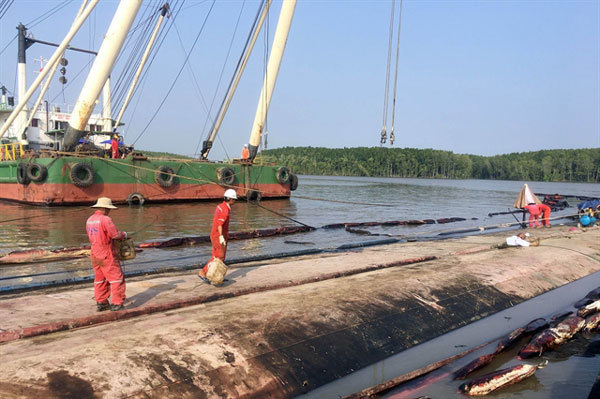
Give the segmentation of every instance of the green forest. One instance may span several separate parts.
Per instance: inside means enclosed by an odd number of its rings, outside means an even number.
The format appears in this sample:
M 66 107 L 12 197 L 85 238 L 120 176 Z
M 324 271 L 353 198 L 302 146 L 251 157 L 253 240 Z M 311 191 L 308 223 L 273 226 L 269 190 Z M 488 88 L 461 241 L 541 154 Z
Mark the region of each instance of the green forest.
M 262 155 L 265 161 L 285 165 L 298 174 L 346 176 L 362 176 L 385 177 L 471 179 L 515 180 L 526 181 L 579 182 L 600 183 L 600 148 L 556 150 L 546 150 L 490 156 L 482 156 L 466 154 L 456 154 L 450 151 L 427 149 L 372 147 L 364 147 L 336 149 L 317 147 L 285 147 L 263 151 Z

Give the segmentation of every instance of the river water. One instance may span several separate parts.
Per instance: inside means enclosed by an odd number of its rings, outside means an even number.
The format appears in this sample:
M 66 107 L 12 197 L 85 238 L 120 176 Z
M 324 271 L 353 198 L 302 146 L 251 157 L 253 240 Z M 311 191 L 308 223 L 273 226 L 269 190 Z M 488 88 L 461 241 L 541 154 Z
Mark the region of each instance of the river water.
M 478 227 L 497 227 L 492 231 L 518 229 L 505 224 L 517 222 L 512 215 L 487 216 L 491 213 L 508 211 L 525 182 L 502 181 L 332 177 L 300 176 L 299 188 L 289 200 L 262 201 L 262 206 L 287 217 L 315 227 L 336 223 L 445 218 L 459 217 L 467 220 L 445 224 L 358 227 L 380 236 L 357 235 L 341 229 L 322 229 L 294 235 L 235 241 L 228 243 L 228 260 L 310 249 L 335 249 L 340 245 L 385 239 L 390 236 L 402 239 L 436 239 L 452 236 L 438 234 Z M 0 253 L 23 249 L 75 247 L 88 244 L 84 223 L 93 211 L 88 207 L 50 208 L 0 202 Z M 216 202 L 121 206 L 110 214 L 119 229 L 132 233 L 136 243 L 180 237 L 208 235 Z M 592 346 L 597 349 L 590 359 L 581 355 L 557 359 L 553 368 L 558 375 L 562 372 L 586 377 L 562 390 L 554 383 L 534 377 L 525 388 L 513 388 L 509 396 L 497 395 L 493 397 L 556 397 L 568 394 L 573 398 L 585 398 L 591 386 L 590 380 L 600 367 L 596 338 L 583 338 L 578 348 Z M 72 278 L 89 278 L 92 274 L 88 258 L 56 262 L 0 266 L 0 289 L 37 284 L 47 284 Z M 206 262 L 210 256 L 210 244 L 163 249 L 146 249 L 133 260 L 122 262 L 126 273 L 169 267 L 194 268 Z M 244 201 L 238 201 L 233 207 L 230 231 L 242 231 L 296 225 L 293 221 Z M 600 198 L 600 184 L 527 182 L 534 192 Z M 449 382 L 427 391 L 437 397 L 455 397 L 455 383 Z M 568 198 L 571 207 L 553 213 L 552 217 L 565 217 L 576 213 L 577 198 Z M 564 218 L 551 223 L 574 223 L 571 219 Z M 389 397 L 409 397 L 398 391 Z M 543 396 L 556 391 L 558 396 Z M 586 373 L 578 373 L 577 369 L 585 369 Z
M 445 224 L 430 224 L 418 226 L 387 226 L 359 227 L 372 233 L 421 239 L 440 238 L 440 233 L 474 227 L 495 226 L 517 222 L 511 214 L 488 217 L 489 213 L 507 211 L 512 205 L 524 182 L 505 181 L 338 177 L 300 176 L 300 184 L 290 200 L 274 200 L 261 202 L 264 207 L 305 224 L 316 227 L 334 223 L 446 218 L 460 217 L 468 220 Z M 93 211 L 88 207 L 37 207 L 11 203 L 0 202 L 0 253 L 37 248 L 54 249 L 88 244 L 85 228 L 85 221 Z M 132 233 L 136 243 L 180 237 L 209 235 L 215 205 L 214 201 L 197 203 L 121 206 L 110 214 L 119 229 Z M 244 257 L 317 248 L 335 248 L 343 244 L 369 241 L 385 238 L 352 234 L 343 229 L 319 230 L 295 235 L 229 242 L 228 259 L 239 259 Z M 164 267 L 187 267 L 204 262 L 210 257 L 210 244 L 164 249 L 146 249 L 133 260 L 123 263 L 126 271 L 147 270 Z M 233 207 L 230 231 L 242 231 L 296 225 L 293 221 L 244 201 L 238 201 Z M 55 272 L 63 270 L 80 274 L 91 273 L 87 259 L 1 267 L 0 278 Z M 556 193 L 580 196 L 600 197 L 600 184 L 528 182 L 535 193 Z M 575 207 L 552 213 L 552 217 L 577 213 Z M 0 285 L 20 283 L 16 278 L 10 281 L 0 280 Z M 300 198 L 294 196 L 337 201 L 331 202 Z M 572 197 L 570 202 L 574 207 L 579 201 Z M 552 223 L 561 223 L 569 220 L 558 220 Z M 61 278 L 53 273 L 52 278 Z

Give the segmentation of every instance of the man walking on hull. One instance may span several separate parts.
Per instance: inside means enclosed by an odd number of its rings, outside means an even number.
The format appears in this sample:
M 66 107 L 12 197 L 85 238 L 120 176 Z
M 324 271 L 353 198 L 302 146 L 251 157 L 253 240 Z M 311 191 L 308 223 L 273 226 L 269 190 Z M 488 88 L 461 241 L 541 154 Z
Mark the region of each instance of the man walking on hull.
M 216 207 L 210 237 L 212 245 L 212 257 L 209 261 L 198 273 L 199 278 L 210 285 L 210 281 L 207 279 L 208 265 L 216 258 L 217 258 L 224 262 L 226 255 L 226 249 L 228 236 L 231 206 L 237 199 L 237 195 L 234 189 L 227 189 L 224 194 L 224 201 Z
M 91 260 L 95 275 L 94 280 L 94 294 L 98 312 L 106 310 L 116 311 L 124 309 L 123 303 L 125 299 L 125 284 L 124 277 L 118 257 L 115 248 L 113 244 L 113 240 L 123 239 L 127 238 L 127 233 L 118 231 L 109 215 L 111 209 L 115 209 L 118 207 L 113 206 L 110 198 L 104 197 L 100 197 L 92 208 L 99 208 L 93 215 L 89 217 L 86 223 L 86 229 L 91 245 Z M 108 297 L 112 297 L 112 306 L 108 301 Z

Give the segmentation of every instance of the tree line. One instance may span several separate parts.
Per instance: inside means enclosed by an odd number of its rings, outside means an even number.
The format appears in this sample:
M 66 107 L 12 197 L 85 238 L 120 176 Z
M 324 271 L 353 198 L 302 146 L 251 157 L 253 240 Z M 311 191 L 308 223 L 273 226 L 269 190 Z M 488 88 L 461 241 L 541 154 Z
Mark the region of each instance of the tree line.
M 489 156 L 482 156 L 467 154 L 456 154 L 450 151 L 426 149 L 373 147 L 341 148 L 305 147 L 284 147 L 261 152 L 265 161 L 287 166 L 296 174 L 352 176 L 422 178 L 479 179 L 566 182 L 581 182 L 596 183 L 600 182 L 600 148 L 580 149 L 546 150 Z

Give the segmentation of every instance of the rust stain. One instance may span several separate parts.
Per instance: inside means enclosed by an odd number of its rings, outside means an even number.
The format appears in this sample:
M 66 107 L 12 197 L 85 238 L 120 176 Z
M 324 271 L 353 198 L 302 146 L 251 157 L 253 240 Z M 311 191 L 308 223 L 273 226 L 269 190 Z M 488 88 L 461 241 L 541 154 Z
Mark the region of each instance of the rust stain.
M 36 387 L 33 382 L 28 382 L 27 384 L 23 384 L 6 382 L 0 382 L 0 391 L 4 398 L 48 398 L 55 399 L 47 389 L 42 387 Z
M 47 374 L 48 380 L 48 387 L 53 396 L 59 399 L 96 399 L 92 385 L 87 381 L 75 376 L 70 375 L 68 371 L 64 370 L 58 370 Z
M 76 129 L 81 131 L 85 130 L 86 125 L 89 118 L 93 110 L 93 106 L 84 101 L 82 101 L 79 106 L 78 115 L 79 119 L 78 122 L 79 122 L 78 126 L 72 126 Z

